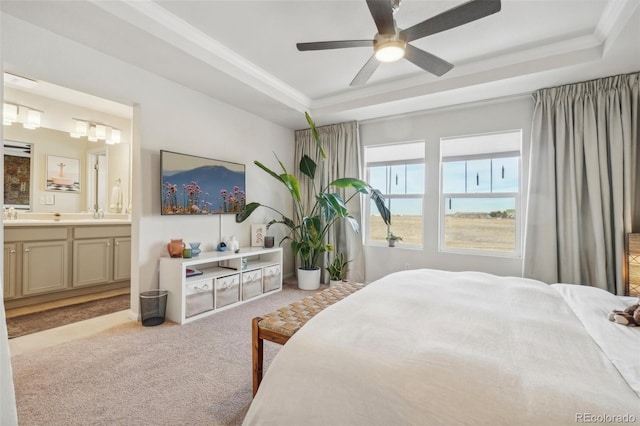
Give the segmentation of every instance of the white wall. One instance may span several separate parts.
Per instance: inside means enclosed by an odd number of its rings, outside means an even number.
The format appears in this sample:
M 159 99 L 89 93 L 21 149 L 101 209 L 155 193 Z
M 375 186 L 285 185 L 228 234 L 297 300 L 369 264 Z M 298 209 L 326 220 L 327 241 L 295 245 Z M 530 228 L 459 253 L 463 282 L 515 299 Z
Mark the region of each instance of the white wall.
M 167 255 L 166 245 L 171 238 L 182 238 L 186 241 L 201 241 L 205 250 L 213 248 L 222 237 L 235 235 L 243 245 L 249 245 L 250 223 L 235 224 L 233 215 L 196 217 L 186 216 L 160 216 L 160 189 L 159 150 L 164 149 L 247 164 L 247 191 L 249 200 L 266 202 L 286 211 L 292 208 L 289 199 L 279 187 L 266 179 L 264 173 L 253 164 L 254 158 L 269 162 L 276 151 L 286 165 L 292 168 L 294 135 L 292 131 L 171 82 L 156 75 L 4 14 L 2 18 L 2 53 L 5 70 L 134 106 L 133 129 L 133 185 L 132 261 L 134 266 L 132 272 L 132 309 L 138 313 L 138 292 L 158 287 L 158 258 Z M 252 223 L 262 223 L 268 219 L 260 212 L 250 219 Z M 294 270 L 289 256 L 285 256 L 285 274 Z
M 17 425 L 17 413 L 13 380 L 8 341 L 8 337 L 3 299 L 0 297 L 0 425 L 5 426 L 12 426 Z M 4 187 L 4 173 L 0 173 L 0 187 Z M 3 71 L 2 52 L 0 48 L 0 72 Z M 0 280 L 0 294 L 4 294 L 4 283 Z M 0 236 L 4 242 L 4 229 L 0 226 Z M 0 267 L 3 271 L 4 259 L 0 255 Z M 0 98 L 3 98 L 3 85 L 0 83 Z M 0 128 L 0 140 L 3 139 L 3 125 Z M 4 39 L 2 33 L 0 31 L 0 47 Z M 3 168 L 3 162 L 0 162 L 0 168 Z M 0 11 L 0 20 L 3 14 Z
M 365 247 L 366 270 L 365 274 L 367 283 L 392 272 L 405 269 L 407 264 L 411 268 L 435 268 L 455 271 L 462 270 L 475 270 L 507 276 L 521 276 L 522 259 L 486 256 L 476 256 L 438 252 L 439 184 L 439 146 L 441 137 L 456 136 L 517 129 L 523 129 L 523 152 L 522 189 L 527 187 L 530 130 L 533 104 L 529 96 L 505 99 L 381 119 L 360 123 L 360 135 L 363 146 L 425 139 L 426 159 L 423 241 L 423 249 L 393 248 L 374 246 Z M 524 215 L 525 198 L 523 193 L 521 216 Z

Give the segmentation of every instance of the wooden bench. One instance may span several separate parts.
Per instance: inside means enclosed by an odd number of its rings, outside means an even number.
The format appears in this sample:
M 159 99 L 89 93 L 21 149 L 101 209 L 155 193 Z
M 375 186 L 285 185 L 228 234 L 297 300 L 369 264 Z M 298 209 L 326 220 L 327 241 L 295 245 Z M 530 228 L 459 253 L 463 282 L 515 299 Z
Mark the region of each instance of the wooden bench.
M 278 310 L 252 320 L 252 353 L 253 375 L 253 395 L 255 396 L 263 376 L 263 341 L 266 340 L 283 345 L 288 341 L 290 337 L 320 311 L 364 287 L 363 284 L 347 282 L 343 282 L 304 298 Z

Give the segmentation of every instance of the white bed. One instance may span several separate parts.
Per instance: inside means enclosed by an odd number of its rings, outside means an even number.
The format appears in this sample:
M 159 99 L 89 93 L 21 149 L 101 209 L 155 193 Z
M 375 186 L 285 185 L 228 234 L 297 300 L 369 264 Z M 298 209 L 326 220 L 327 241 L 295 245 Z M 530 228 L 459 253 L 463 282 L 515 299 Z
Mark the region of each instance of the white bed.
M 640 423 L 640 328 L 625 327 L 608 321 L 607 314 L 614 309 L 623 309 L 635 299 L 622 298 L 592 287 L 559 284 L 548 285 L 538 281 L 473 272 L 449 272 L 423 269 L 390 274 L 326 309 L 312 319 L 288 341 L 271 363 L 244 421 L 245 425 L 570 425 L 598 421 L 610 424 Z

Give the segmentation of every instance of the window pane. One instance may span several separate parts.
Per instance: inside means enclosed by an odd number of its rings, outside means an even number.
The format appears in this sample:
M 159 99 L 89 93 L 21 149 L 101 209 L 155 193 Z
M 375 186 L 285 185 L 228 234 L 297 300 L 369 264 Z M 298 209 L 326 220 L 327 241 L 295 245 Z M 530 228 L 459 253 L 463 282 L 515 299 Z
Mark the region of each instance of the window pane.
M 454 162 L 446 162 L 442 163 L 443 178 L 443 193 L 465 193 L 465 161 L 456 161 Z
M 405 173 L 406 169 L 406 165 L 399 165 L 395 166 L 390 166 L 390 194 L 406 194 L 406 175 Z
M 519 192 L 519 163 L 517 157 L 512 157 L 510 158 L 497 158 L 492 160 L 493 170 L 493 192 Z
M 516 247 L 515 198 L 511 197 L 506 198 L 445 198 L 444 241 L 444 247 L 451 249 L 467 249 L 506 252 L 515 252 Z
M 483 159 L 481 160 L 473 160 L 467 161 L 467 193 L 487 193 L 491 191 L 491 159 Z
M 407 199 L 387 198 L 387 205 L 391 212 L 391 226 L 390 231 L 395 235 L 402 237 L 401 243 L 418 245 L 422 245 L 422 215 L 423 203 L 422 199 Z M 386 242 L 387 228 L 376 209 L 372 207 L 371 217 L 369 218 L 370 230 L 370 240 L 378 242 Z
M 407 194 L 424 194 L 424 182 L 425 184 L 424 175 L 425 167 L 424 163 L 420 164 L 413 164 L 407 165 Z
M 372 209 L 371 215 L 369 218 L 369 237 L 371 241 L 376 242 L 386 242 L 387 229 L 386 225 L 377 211 L 374 206 Z
M 388 188 L 386 183 L 387 179 L 386 170 L 387 172 L 387 167 L 383 166 L 377 167 L 369 167 L 369 183 L 373 188 L 377 189 L 383 193 L 387 193 Z

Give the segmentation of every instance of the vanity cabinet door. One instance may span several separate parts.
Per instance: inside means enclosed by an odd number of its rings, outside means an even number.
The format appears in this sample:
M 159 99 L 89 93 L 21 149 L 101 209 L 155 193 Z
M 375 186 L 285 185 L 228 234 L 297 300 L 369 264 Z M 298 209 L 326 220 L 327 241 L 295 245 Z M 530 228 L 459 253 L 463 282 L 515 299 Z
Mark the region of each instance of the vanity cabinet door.
M 131 263 L 131 241 L 130 237 L 124 237 L 120 238 L 114 238 L 114 258 L 113 281 L 127 280 L 130 279 Z
M 104 283 L 111 281 L 112 261 L 112 238 L 96 238 L 98 239 L 73 240 L 73 287 L 79 287 Z
M 24 242 L 22 250 L 22 284 L 23 296 L 48 292 L 67 288 L 68 282 L 68 245 L 67 241 L 48 241 L 44 242 Z
M 17 244 L 13 243 L 4 244 L 4 262 L 3 297 L 6 299 L 16 297 L 17 271 Z

